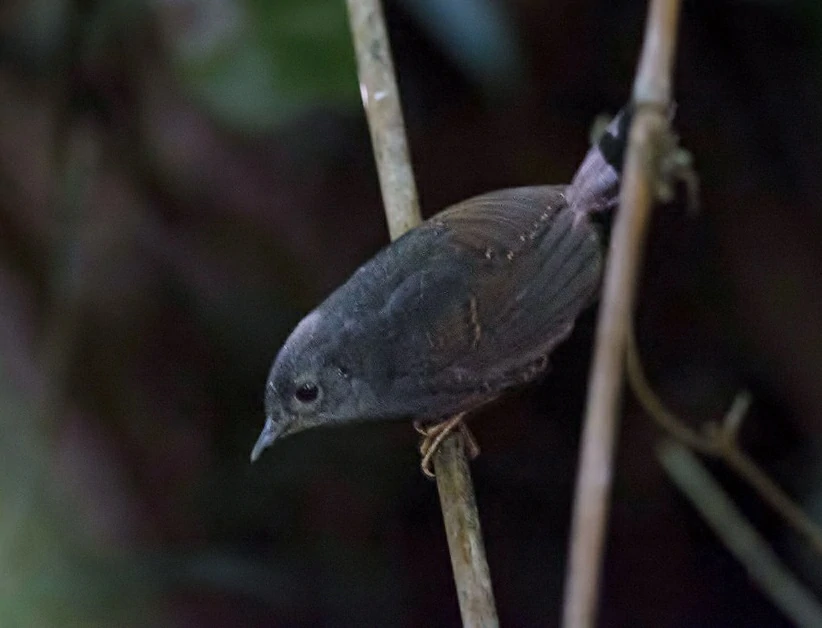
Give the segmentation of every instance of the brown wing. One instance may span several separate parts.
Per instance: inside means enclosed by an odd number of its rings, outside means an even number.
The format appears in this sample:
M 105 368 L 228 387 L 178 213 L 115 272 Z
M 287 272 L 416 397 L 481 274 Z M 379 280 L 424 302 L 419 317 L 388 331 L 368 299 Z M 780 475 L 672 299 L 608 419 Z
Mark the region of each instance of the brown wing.
M 567 211 L 563 186 L 547 186 L 504 190 L 469 199 L 434 216 L 419 229 L 419 237 L 439 242 L 390 298 L 389 311 L 404 311 L 403 337 L 392 339 L 397 352 L 397 360 L 408 375 L 430 378 L 434 386 L 449 389 L 495 387 L 532 376 L 534 364 L 547 355 L 554 346 L 568 336 L 579 313 L 591 303 L 599 285 L 602 262 L 601 246 L 594 227 Z

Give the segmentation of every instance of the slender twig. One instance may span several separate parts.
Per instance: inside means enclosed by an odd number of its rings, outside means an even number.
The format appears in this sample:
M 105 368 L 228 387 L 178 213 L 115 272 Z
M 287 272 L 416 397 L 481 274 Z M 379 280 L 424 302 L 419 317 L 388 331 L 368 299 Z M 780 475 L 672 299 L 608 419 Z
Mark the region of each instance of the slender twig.
M 407 144 L 398 90 L 380 0 L 347 0 L 350 21 L 355 47 L 362 100 L 368 120 L 390 235 L 393 240 L 421 222 L 418 199 Z M 493 628 L 498 624 L 471 477 L 461 434 L 457 431 L 442 442 L 433 460 L 462 618 L 464 626 Z
M 441 443 L 434 457 L 437 483 L 446 530 L 449 549 L 464 627 L 493 628 L 498 626 L 489 570 L 485 555 L 477 509 L 462 433 L 458 432 Z
M 390 236 L 393 241 L 422 221 L 419 206 L 418 196 L 409 154 L 400 100 L 384 18 L 379 0 L 347 0 L 351 30 L 354 39 L 361 96 L 368 121 Z
M 787 617 L 800 626 L 822 626 L 822 607 L 809 590 L 799 582 L 780 560 L 762 537 L 740 512 L 712 476 L 687 447 L 673 441 L 667 441 L 658 448 L 658 458 L 671 479 L 687 496 L 724 544 L 745 567 L 749 576 Z
M 701 433 L 689 427 L 668 409 L 649 384 L 639 357 L 634 332 L 629 330 L 626 367 L 628 380 L 635 395 L 651 418 L 673 437 L 694 450 L 720 459 L 755 490 L 762 500 L 784 519 L 786 523 L 806 540 L 814 551 L 822 556 L 822 530 L 740 447 L 736 438 L 743 417 L 751 400 L 747 392 L 739 395 L 721 424 L 710 424 L 711 429 Z
M 620 201 L 612 242 L 607 261 L 583 431 L 574 507 L 562 624 L 567 628 L 590 627 L 595 623 L 604 539 L 609 509 L 619 405 L 621 397 L 624 353 L 627 332 L 633 313 L 638 270 L 655 191 L 659 152 L 668 134 L 668 112 L 671 100 L 671 78 L 680 5 L 679 0 L 652 0 L 633 95 L 636 111 L 629 136 Z

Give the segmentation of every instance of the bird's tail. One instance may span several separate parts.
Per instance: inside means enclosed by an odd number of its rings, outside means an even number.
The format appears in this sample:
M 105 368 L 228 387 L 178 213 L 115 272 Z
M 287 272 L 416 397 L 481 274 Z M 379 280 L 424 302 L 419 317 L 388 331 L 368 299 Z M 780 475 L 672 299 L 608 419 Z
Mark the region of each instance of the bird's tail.
M 569 207 L 574 211 L 587 215 L 608 212 L 617 206 L 623 161 L 628 140 L 628 136 L 634 109 L 628 104 L 609 123 L 600 137 L 589 150 L 566 191 L 566 195 Z

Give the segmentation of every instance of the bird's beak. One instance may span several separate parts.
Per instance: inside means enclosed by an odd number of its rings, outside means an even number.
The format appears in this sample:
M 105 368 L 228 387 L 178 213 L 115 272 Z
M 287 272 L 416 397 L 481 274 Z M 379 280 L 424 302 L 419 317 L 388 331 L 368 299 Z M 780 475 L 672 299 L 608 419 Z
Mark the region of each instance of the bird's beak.
M 280 434 L 282 430 L 282 425 L 277 425 L 269 416 L 266 420 L 264 427 L 253 448 L 250 458 L 252 463 L 258 459 L 264 450 L 274 442 Z

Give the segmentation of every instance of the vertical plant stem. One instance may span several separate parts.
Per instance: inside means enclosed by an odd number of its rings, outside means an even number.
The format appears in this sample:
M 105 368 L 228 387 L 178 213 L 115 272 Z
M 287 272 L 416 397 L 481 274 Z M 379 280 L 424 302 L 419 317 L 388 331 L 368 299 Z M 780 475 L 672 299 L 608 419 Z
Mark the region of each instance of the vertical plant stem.
M 384 19 L 379 0 L 347 0 L 350 22 L 355 48 L 362 100 L 368 121 L 390 235 L 392 241 L 421 222 L 418 197 L 409 155 L 399 96 Z M 442 442 L 433 460 L 462 619 L 465 626 L 495 628 L 498 624 L 473 487 L 462 437 L 459 433 L 453 433 Z
M 636 112 L 629 136 L 620 201 L 611 248 L 608 255 L 583 429 L 573 515 L 562 624 L 567 628 L 586 628 L 595 625 L 604 542 L 610 504 L 614 455 L 623 380 L 626 339 L 633 313 L 638 272 L 653 200 L 659 150 L 668 128 L 667 112 L 670 104 L 671 78 L 680 0 L 652 0 L 633 95 Z
M 379 0 L 347 0 L 351 28 L 355 45 L 360 91 L 370 131 L 390 237 L 394 240 L 422 222 L 417 191 L 410 159 L 400 100 L 384 18 Z
M 457 432 L 442 443 L 434 457 L 437 484 L 460 607 L 464 626 L 487 628 L 495 628 L 498 624 L 488 565 L 486 559 L 472 482 L 461 433 Z

